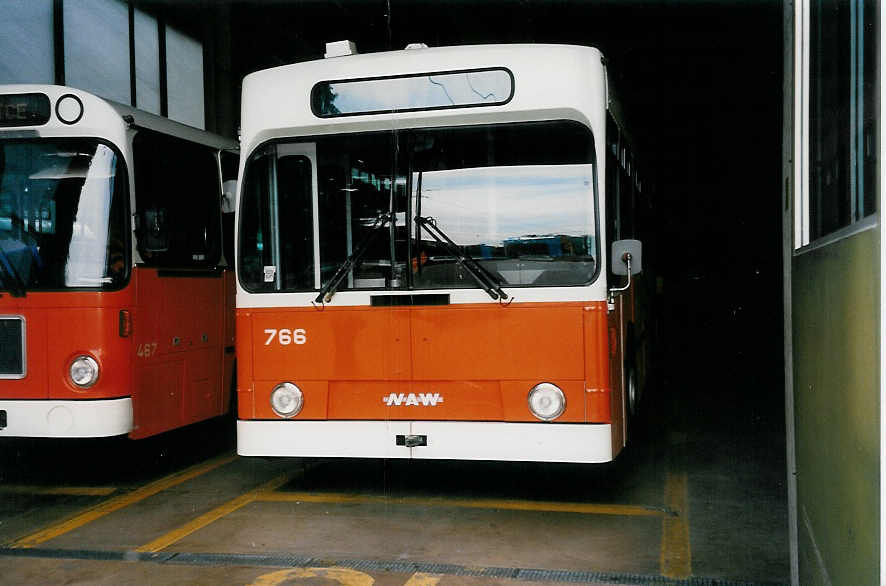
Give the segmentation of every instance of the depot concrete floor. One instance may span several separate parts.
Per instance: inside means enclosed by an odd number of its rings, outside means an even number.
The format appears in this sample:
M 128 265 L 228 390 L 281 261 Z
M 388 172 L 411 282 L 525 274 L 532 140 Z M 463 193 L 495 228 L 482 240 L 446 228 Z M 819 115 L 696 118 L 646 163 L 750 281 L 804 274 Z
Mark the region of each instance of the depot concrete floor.
M 234 455 L 231 422 L 213 421 L 137 443 L 126 440 L 59 442 L 6 440 L 0 460 L 0 563 L 3 582 L 54 584 L 81 583 L 256 583 L 438 584 L 572 583 L 692 584 L 711 579 L 748 583 L 784 583 L 789 579 L 783 426 L 776 409 L 742 406 L 712 418 L 718 399 L 693 397 L 690 408 L 651 403 L 631 448 L 610 465 L 592 466 L 528 463 L 326 460 L 240 458 Z

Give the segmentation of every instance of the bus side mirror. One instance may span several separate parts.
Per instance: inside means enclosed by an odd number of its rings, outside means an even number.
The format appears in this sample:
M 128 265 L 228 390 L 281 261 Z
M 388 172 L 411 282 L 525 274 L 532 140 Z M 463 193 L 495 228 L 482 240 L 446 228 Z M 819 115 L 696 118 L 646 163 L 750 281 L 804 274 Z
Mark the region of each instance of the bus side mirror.
M 225 180 L 222 185 L 222 199 L 221 201 L 222 213 L 231 213 L 235 211 L 235 200 L 237 184 L 237 180 Z
M 615 275 L 635 275 L 642 272 L 642 243 L 638 240 L 626 239 L 624 240 L 613 241 L 611 249 L 611 272 Z
M 137 217 L 137 230 L 140 242 L 140 248 L 145 251 L 150 252 L 166 252 L 169 248 L 169 234 L 166 209 L 155 207 L 145 209 L 138 213 Z

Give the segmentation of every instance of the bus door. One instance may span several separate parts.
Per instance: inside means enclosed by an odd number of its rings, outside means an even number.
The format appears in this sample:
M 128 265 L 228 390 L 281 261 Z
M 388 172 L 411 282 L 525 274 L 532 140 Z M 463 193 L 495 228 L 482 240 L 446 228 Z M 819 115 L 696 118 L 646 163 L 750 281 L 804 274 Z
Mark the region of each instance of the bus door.
M 227 408 L 223 391 L 224 315 L 225 283 L 224 272 L 219 266 L 221 254 L 221 189 L 216 154 L 213 149 L 147 130 L 140 130 L 133 143 L 136 196 L 136 240 L 140 262 L 136 265 L 137 301 L 133 316 L 133 332 L 135 359 L 135 382 L 133 396 L 134 424 L 133 438 L 143 437 L 221 414 Z

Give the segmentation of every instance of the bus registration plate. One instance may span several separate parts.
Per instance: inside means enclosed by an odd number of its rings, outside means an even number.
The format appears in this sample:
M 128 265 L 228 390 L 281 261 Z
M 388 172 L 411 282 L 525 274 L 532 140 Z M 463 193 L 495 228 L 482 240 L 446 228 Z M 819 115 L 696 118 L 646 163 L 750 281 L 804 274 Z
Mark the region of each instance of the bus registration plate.
M 397 446 L 404 446 L 410 448 L 427 446 L 427 435 L 396 435 L 395 442 Z

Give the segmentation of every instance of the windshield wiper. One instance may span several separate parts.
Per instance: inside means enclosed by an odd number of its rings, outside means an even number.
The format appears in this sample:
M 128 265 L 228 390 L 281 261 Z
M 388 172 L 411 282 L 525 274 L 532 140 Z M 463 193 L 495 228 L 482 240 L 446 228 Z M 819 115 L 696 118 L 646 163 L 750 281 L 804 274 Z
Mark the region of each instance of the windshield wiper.
M 313 300 L 317 303 L 328 303 L 336 292 L 336 287 L 368 249 L 377 234 L 390 223 L 394 220 L 394 212 L 383 212 L 377 216 L 374 222 L 367 233 L 363 236 L 352 253 L 348 258 L 337 270 L 329 281 L 320 290 L 318 296 Z
M 9 290 L 10 294 L 14 297 L 25 297 L 26 293 L 26 286 L 24 282 L 15 270 L 7 254 L 3 248 L 2 244 L 0 244 L 0 267 L 2 267 L 2 271 L 0 271 L 0 276 Z
M 417 225 L 423 228 L 454 257 L 459 264 L 471 275 L 492 299 L 508 300 L 508 296 L 502 289 L 494 276 L 465 251 L 461 250 L 457 244 L 453 241 L 437 226 L 436 221 L 428 217 L 416 216 L 415 221 Z

